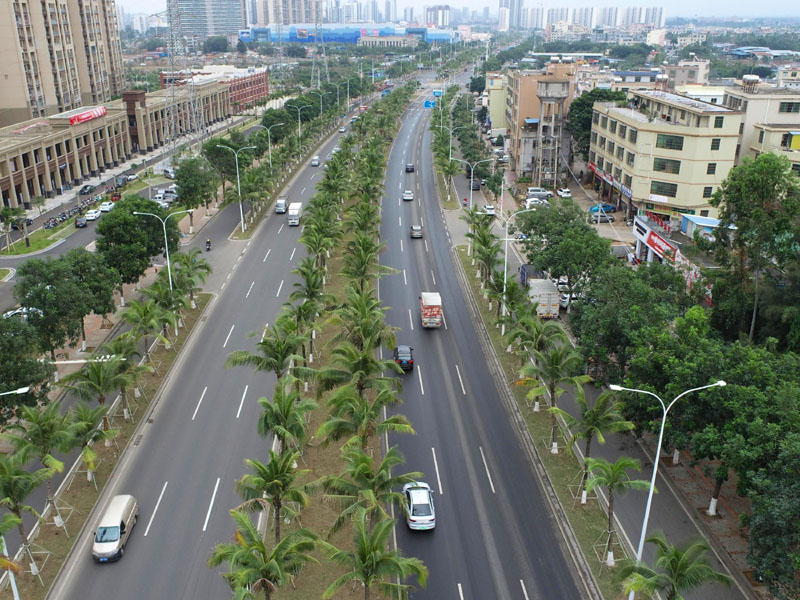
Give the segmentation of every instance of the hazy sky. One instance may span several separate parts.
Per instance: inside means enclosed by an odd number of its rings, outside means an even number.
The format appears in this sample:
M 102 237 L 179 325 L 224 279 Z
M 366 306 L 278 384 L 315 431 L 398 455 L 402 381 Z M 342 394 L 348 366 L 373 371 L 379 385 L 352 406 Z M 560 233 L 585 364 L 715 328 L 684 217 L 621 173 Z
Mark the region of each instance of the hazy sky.
M 541 6 L 545 7 L 622 6 L 663 6 L 667 17 L 678 16 L 756 16 L 800 16 L 800 9 L 796 3 L 779 0 L 762 0 L 758 2 L 746 2 L 742 0 L 709 0 L 699 3 L 695 0 L 673 0 L 660 2 L 646 1 L 602 0 L 598 3 L 590 0 L 570 0 L 550 1 L 523 0 L 525 7 Z M 146 13 L 151 14 L 165 10 L 166 0 L 116 0 L 130 13 Z M 498 2 L 494 1 L 487 4 L 486 0 L 459 0 L 449 5 L 460 7 L 466 6 L 480 11 L 488 5 L 492 13 L 497 13 Z M 412 5 L 418 15 L 424 5 L 447 4 L 447 0 L 414 1 L 408 0 L 397 0 L 398 10 L 402 15 L 402 9 Z M 379 8 L 383 9 L 384 0 L 378 0 Z

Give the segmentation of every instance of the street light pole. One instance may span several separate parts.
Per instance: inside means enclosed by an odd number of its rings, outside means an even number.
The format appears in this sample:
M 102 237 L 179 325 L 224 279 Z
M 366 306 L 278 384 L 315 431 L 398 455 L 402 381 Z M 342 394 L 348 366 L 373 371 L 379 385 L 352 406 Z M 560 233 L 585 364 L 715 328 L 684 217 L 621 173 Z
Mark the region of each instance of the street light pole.
M 452 142 L 453 132 L 458 129 L 468 127 L 467 125 L 450 128 L 446 126 L 440 125 L 440 128 L 443 128 L 449 131 L 449 156 L 448 160 L 452 160 Z
M 462 162 L 470 167 L 470 191 L 469 208 L 472 209 L 473 205 L 473 191 L 474 175 L 475 167 L 480 164 L 493 161 L 495 159 L 485 159 L 474 163 L 470 163 L 463 159 L 451 158 L 450 160 Z
M 501 316 L 505 318 L 506 312 L 506 300 L 507 278 L 508 249 L 509 235 L 508 230 L 511 220 L 515 217 L 520 214 L 531 212 L 535 212 L 537 208 L 531 208 L 529 209 L 522 209 L 515 212 L 508 216 L 505 221 L 504 251 L 503 283 Z M 501 327 L 501 338 L 505 333 L 505 321 L 504 318 Z
M 323 95 L 327 95 L 333 92 L 329 92 L 321 93 L 313 90 L 309 90 L 308 93 L 312 93 L 318 95 L 320 99 L 320 116 L 322 115 L 323 111 L 322 101 Z
M 295 108 L 298 112 L 298 146 L 300 149 L 301 145 L 302 133 L 300 115 L 300 111 L 305 108 L 311 108 L 311 105 L 306 105 L 299 107 L 293 105 L 289 105 L 288 104 L 289 108 Z M 288 106 L 285 103 L 284 107 Z
M 180 214 L 193 213 L 193 209 L 188 209 L 169 214 L 167 217 L 162 219 L 160 216 L 153 213 L 145 212 L 140 212 L 136 211 L 132 213 L 135 215 L 144 215 L 154 217 L 158 219 L 161 222 L 164 235 L 166 258 L 170 291 L 173 291 L 173 282 L 171 272 L 171 265 L 166 227 L 166 221 L 171 217 Z
M 274 124 L 268 127 L 261 125 L 257 126 L 264 129 L 267 131 L 268 139 L 268 151 L 270 171 L 273 167 L 272 163 L 271 148 L 271 140 L 270 131 L 272 127 L 285 125 L 282 121 L 281 123 Z
M 249 146 L 240 148 L 236 150 L 225 145 L 217 145 L 217 147 L 223 147 L 234 153 L 237 178 L 237 187 L 240 210 L 241 231 L 244 232 L 246 228 L 243 217 L 243 210 L 240 183 L 240 177 L 238 161 L 238 155 L 240 151 L 251 149 L 256 149 L 256 146 Z
M 643 550 L 655 486 L 666 421 L 669 411 L 676 402 L 684 396 L 690 393 L 714 387 L 723 387 L 727 385 L 723 379 L 711 384 L 687 390 L 675 397 L 667 406 L 664 402 L 658 395 L 648 390 L 629 388 L 614 384 L 609 385 L 609 388 L 614 391 L 624 391 L 649 395 L 657 399 L 662 407 L 662 416 L 656 452 L 646 506 L 636 557 L 637 562 L 641 562 Z M 635 592 L 631 591 L 628 596 L 629 600 L 633 600 Z

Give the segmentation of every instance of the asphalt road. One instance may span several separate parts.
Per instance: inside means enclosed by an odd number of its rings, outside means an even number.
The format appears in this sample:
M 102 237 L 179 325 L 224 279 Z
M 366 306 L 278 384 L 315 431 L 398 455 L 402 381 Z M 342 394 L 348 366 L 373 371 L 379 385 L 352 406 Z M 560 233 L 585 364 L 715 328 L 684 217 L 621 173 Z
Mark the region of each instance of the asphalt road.
M 401 271 L 380 281 L 380 295 L 388 310 L 388 321 L 399 329 L 397 341 L 414 347 L 415 369 L 404 375 L 403 404 L 399 410 L 409 418 L 418 433 L 414 436 L 390 436 L 390 444 L 398 444 L 406 460 L 404 471 L 422 471 L 435 492 L 437 527 L 432 532 L 411 532 L 400 517 L 397 528 L 398 545 L 408 554 L 422 558 L 430 572 L 427 589 L 414 592 L 414 598 L 515 599 L 571 599 L 584 597 L 541 490 L 502 405 L 469 314 L 454 269 L 451 246 L 436 196 L 430 157 L 430 133 L 427 129 L 428 113 L 417 100 L 399 131 L 389 161 L 382 215 L 383 263 Z M 437 291 L 442 295 L 446 325 L 440 329 L 421 329 L 418 297 L 420 291 Z M 408 227 L 423 224 L 424 239 L 409 239 Z M 404 189 L 411 189 L 416 196 L 413 202 L 399 200 Z M 404 165 L 408 162 L 416 163 L 416 173 L 405 174 Z

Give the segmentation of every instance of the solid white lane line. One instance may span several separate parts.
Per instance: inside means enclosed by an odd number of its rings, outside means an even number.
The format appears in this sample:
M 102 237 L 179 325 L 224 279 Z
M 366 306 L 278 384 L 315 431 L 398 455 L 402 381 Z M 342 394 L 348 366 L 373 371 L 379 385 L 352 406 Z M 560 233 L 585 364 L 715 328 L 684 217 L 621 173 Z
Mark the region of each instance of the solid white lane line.
M 463 594 L 461 582 L 457 584 L 459 596 L 460 600 L 464 600 L 464 596 Z
M 237 412 L 236 416 L 237 420 L 240 416 L 242 409 L 245 397 L 247 393 L 249 385 L 246 385 L 243 392 Z
M 295 247 L 292 252 L 290 256 L 290 261 L 293 260 L 294 254 L 295 256 L 296 248 L 297 247 Z
M 433 281 L 434 287 L 436 284 L 435 276 L 432 270 L 431 268 L 431 274 Z
M 404 250 L 404 246 L 403 241 L 404 240 L 400 239 L 401 252 L 405 251 Z
M 462 394 L 466 395 L 466 394 L 463 382 L 458 365 L 455 365 L 455 366 L 461 389 L 462 389 Z
M 445 329 L 446 330 L 448 329 L 445 316 L 444 317 L 444 312 L 442 312 L 442 316 Z
M 216 482 L 212 496 L 207 513 L 205 521 L 203 526 L 202 531 L 206 531 L 208 523 L 218 489 L 220 481 L 220 478 L 217 478 Z
M 280 294 L 284 280 L 282 280 L 279 286 L 278 290 L 276 294 L 276 296 L 277 298 Z
M 496 493 L 495 490 L 490 472 L 489 471 L 488 467 L 482 447 L 483 446 L 479 446 L 479 448 L 482 459 L 487 475 L 490 485 L 492 493 Z
M 165 481 L 158 499 L 145 531 L 144 534 L 145 538 L 148 534 L 154 519 L 168 484 L 168 481 Z
M 278 232 L 279 235 L 284 227 L 284 224 L 282 224 L 279 229 Z
M 268 329 L 268 323 L 266 323 L 262 331 L 260 342 L 263 342 L 266 332 Z
M 427 240 L 424 240 L 425 250 L 426 252 L 430 251 L 428 249 Z
M 412 316 L 411 311 L 409 308 L 408 310 L 410 325 L 410 327 L 413 332 L 414 329 L 413 320 Z
M 247 293 L 246 294 L 246 298 L 249 298 L 249 296 L 253 288 L 255 282 L 253 281 L 250 286 Z
M 421 370 L 419 366 L 416 366 L 415 370 L 417 371 L 419 381 L 421 390 L 421 394 L 424 395 L 424 387 L 421 375 Z
M 439 471 L 438 464 L 434 447 L 431 448 L 432 452 L 433 458 L 436 475 L 438 487 L 440 495 L 443 495 L 443 489 L 442 485 Z
M 529 597 L 527 592 L 526 587 L 523 580 L 521 579 L 520 578 L 520 582 L 523 593 L 525 600 L 529 600 Z
M 262 262 L 266 262 L 267 259 L 271 251 L 271 249 L 269 249 L 266 254 Z
M 236 324 L 232 325 L 227 336 L 223 345 L 223 349 L 224 348 L 226 347 L 233 330 L 234 330 L 235 325 Z
M 404 269 L 403 268 L 404 285 L 407 285 L 406 270 Z
M 201 396 L 198 402 L 194 412 L 191 420 L 195 420 L 196 415 L 202 402 L 207 391 L 207 386 L 205 386 Z

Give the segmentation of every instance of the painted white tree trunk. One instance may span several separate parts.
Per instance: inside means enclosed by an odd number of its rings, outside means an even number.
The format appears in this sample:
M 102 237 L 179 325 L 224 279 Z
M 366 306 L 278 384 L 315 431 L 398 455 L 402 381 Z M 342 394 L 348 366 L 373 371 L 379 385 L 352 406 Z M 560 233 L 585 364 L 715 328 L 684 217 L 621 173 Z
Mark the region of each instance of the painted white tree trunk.
M 540 404 L 538 400 L 534 403 L 533 413 L 534 412 L 539 412 L 540 410 Z
M 714 498 L 711 498 L 709 506 L 706 512 L 708 516 L 716 516 L 717 514 L 717 507 L 718 499 Z
M 680 463 L 680 453 L 678 449 L 676 448 L 673 453 L 672 462 L 673 465 L 676 465 Z
M 552 442 L 552 444 L 550 452 L 555 455 L 558 454 L 558 446 L 557 442 Z
M 615 565 L 615 561 L 614 557 L 613 550 L 607 553 L 606 564 L 609 567 L 614 567 Z
M 580 503 L 584 506 L 587 502 L 587 492 L 585 488 L 581 491 L 581 499 Z
M 87 469 L 87 480 L 88 482 L 92 482 L 93 478 L 93 471 L 89 469 Z

